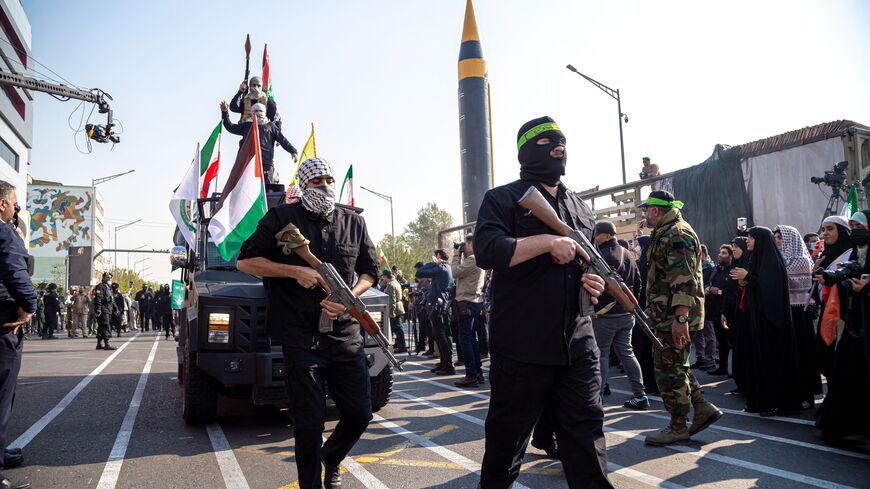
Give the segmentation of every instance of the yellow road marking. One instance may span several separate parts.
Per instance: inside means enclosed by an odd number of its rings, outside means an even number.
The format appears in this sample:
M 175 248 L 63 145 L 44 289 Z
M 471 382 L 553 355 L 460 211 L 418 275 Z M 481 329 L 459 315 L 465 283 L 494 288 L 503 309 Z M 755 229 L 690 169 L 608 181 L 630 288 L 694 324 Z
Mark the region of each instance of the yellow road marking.
M 410 441 L 405 441 L 379 453 L 362 455 L 353 457 L 356 462 L 361 464 L 366 463 L 379 463 L 386 464 L 389 462 L 387 458 L 399 453 L 404 450 L 415 445 Z M 431 439 L 449 432 L 458 429 L 458 425 L 445 425 L 441 427 L 422 434 L 424 438 Z M 277 489 L 299 489 L 299 482 L 297 481 L 280 487 Z M 277 452 L 277 454 L 292 456 L 296 454 L 292 451 Z M 344 466 L 339 466 L 340 472 L 342 474 L 347 472 Z M 413 466 L 415 465 L 402 464 L 390 464 L 397 465 Z M 258 451 L 267 451 L 262 449 L 255 449 Z M 464 470 L 462 467 L 456 465 L 459 469 Z M 407 461 L 405 462 L 412 463 L 417 461 Z M 447 468 L 445 467 L 431 467 L 434 468 Z M 422 465 L 426 468 L 431 466 Z M 439 462 L 433 462 L 435 465 Z

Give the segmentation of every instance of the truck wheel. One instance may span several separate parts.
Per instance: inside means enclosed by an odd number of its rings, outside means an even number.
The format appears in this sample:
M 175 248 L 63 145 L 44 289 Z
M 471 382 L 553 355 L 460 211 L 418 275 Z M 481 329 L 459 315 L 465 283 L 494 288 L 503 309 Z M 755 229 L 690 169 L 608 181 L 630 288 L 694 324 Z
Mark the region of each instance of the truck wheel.
M 393 373 L 392 366 L 388 364 L 384 368 L 379 374 L 371 379 L 371 393 L 372 411 L 375 412 L 379 410 L 387 404 L 391 397 L 393 386 Z
M 195 356 L 185 347 L 182 373 L 183 381 L 182 406 L 182 417 L 188 425 L 201 425 L 212 421 L 216 416 L 218 397 L 217 383 L 213 379 L 194 364 Z

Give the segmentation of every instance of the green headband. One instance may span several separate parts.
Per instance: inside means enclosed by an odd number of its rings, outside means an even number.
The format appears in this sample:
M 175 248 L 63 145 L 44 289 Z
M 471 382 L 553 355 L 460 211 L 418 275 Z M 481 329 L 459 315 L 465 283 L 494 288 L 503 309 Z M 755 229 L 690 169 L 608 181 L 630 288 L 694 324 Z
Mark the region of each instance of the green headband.
M 651 197 L 646 200 L 645 204 L 648 206 L 657 206 L 671 208 L 681 209 L 685 204 L 681 201 L 676 200 L 672 201 L 665 201 L 667 200 Z
M 527 142 L 542 133 L 550 130 L 561 131 L 558 125 L 554 122 L 546 122 L 533 127 L 526 132 L 518 139 L 517 146 L 518 150 Z

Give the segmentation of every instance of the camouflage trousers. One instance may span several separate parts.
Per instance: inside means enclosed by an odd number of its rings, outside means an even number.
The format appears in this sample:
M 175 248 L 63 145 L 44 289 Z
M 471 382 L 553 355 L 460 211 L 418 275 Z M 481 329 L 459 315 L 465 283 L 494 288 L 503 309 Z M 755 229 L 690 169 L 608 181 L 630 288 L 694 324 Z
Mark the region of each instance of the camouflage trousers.
M 689 357 L 691 349 L 691 340 L 682 348 L 678 348 L 674 342 L 670 331 L 662 331 L 656 330 L 656 336 L 663 342 L 664 348 L 653 347 L 655 379 L 666 409 L 671 416 L 671 424 L 685 427 L 692 404 L 703 400 L 703 393 L 700 385 L 690 371 Z M 696 332 L 690 332 L 690 336 L 694 336 Z

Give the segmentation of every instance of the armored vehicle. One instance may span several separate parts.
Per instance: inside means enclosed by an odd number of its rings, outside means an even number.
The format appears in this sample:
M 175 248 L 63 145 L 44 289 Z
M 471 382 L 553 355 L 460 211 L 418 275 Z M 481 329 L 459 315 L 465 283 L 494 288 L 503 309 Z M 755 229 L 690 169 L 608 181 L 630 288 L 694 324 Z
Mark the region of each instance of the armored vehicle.
M 281 345 L 271 340 L 266 330 L 266 294 L 260 278 L 238 271 L 234 260 L 226 261 L 221 258 L 208 232 L 208 223 L 219 197 L 198 199 L 196 218 L 196 248 L 174 247 L 170 259 L 174 267 L 183 268 L 182 277 L 186 286 L 185 308 L 180 311 L 178 346 L 178 378 L 182 388 L 182 417 L 189 424 L 208 423 L 216 417 L 219 395 L 250 400 L 254 404 L 286 405 L 290 403 L 284 380 L 284 365 Z M 375 412 L 388 403 L 392 392 L 393 370 L 386 356 L 371 337 L 366 337 L 365 349 L 371 380 L 372 408 Z M 385 332 L 389 331 L 386 294 L 372 288 L 362 296 L 363 302 Z M 270 208 L 283 200 L 283 190 L 266 192 Z

